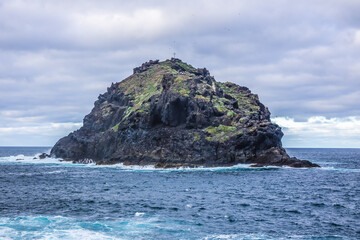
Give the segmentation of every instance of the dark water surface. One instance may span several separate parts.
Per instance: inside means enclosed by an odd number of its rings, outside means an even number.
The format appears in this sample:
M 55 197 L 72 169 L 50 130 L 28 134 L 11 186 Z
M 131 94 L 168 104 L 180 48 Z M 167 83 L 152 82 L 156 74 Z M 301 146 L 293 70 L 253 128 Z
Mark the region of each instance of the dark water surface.
M 224 168 L 156 170 L 151 167 L 125 167 L 121 165 L 105 167 L 65 163 L 59 162 L 55 159 L 33 160 L 34 154 L 49 150 L 48 148 L 10 148 L 0 147 L 0 239 L 360 239 L 360 149 L 287 149 L 290 155 L 313 161 L 321 165 L 322 169 L 262 168 L 250 168 L 246 165 Z

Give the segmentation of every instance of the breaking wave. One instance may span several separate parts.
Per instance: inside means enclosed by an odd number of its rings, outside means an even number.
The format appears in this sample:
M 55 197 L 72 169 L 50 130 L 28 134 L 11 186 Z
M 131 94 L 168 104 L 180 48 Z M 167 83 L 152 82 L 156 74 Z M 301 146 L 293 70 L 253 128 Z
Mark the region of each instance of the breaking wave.
M 272 171 L 282 169 L 295 169 L 290 167 L 285 166 L 281 167 L 276 166 L 258 167 L 251 167 L 251 164 L 238 164 L 233 166 L 221 167 L 204 167 L 192 168 L 188 167 L 170 168 L 162 169 L 164 168 L 156 168 L 152 165 L 145 165 L 141 166 L 137 165 L 125 165 L 121 163 L 110 165 L 97 165 L 94 163 L 90 163 L 86 164 L 82 163 L 73 163 L 68 161 L 64 161 L 60 158 L 51 158 L 40 159 L 39 156 L 41 154 L 36 154 L 33 156 L 25 156 L 21 153 L 20 155 L 4 157 L 0 157 L 0 163 L 29 164 L 37 164 L 56 165 L 60 165 L 66 167 L 78 167 L 101 168 L 111 168 L 120 170 L 125 171 L 142 171 L 146 172 L 151 171 L 170 172 L 191 171 L 213 171 L 217 172 L 236 171 Z M 323 166 L 320 168 L 315 168 L 313 169 L 328 171 L 351 172 L 360 172 L 360 169 L 356 168 L 343 168 L 336 166 L 340 163 L 332 162 L 319 162 L 313 161 Z M 295 168 L 298 169 L 308 169 L 306 168 Z M 89 158 L 88 162 L 91 162 Z M 52 172 L 48 173 L 52 175 Z

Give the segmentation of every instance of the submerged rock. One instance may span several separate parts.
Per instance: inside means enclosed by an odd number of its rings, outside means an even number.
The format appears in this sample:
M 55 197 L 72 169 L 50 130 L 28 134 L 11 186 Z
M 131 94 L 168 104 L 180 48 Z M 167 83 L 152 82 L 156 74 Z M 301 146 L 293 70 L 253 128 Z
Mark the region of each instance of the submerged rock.
M 205 166 L 228 166 L 240 163 L 254 163 L 260 166 L 274 165 L 279 166 L 285 165 L 295 167 L 319 167 L 316 164 L 290 157 L 281 146 L 281 139 L 283 135 L 280 127 L 270 121 L 270 112 L 249 89 L 229 82 L 224 83 L 216 81 L 205 68 L 197 69 L 175 58 L 161 62 L 157 61 L 150 61 L 135 69 L 133 74 L 119 83 L 114 83 L 108 88 L 106 93 L 100 95 L 95 103 L 91 113 L 85 116 L 82 127 L 78 130 L 59 140 L 51 150 L 51 155 L 65 159 L 70 159 L 76 162 L 88 162 L 89 158 L 97 164 L 109 164 L 122 163 L 126 165 L 144 165 L 151 164 L 162 168 L 186 166 L 190 167 Z

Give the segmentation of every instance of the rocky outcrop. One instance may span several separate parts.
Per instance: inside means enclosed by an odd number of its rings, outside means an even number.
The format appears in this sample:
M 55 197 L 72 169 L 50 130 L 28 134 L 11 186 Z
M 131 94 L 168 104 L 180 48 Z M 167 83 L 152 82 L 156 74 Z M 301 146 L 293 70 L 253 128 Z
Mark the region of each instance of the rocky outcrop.
M 91 159 L 98 164 L 106 164 L 123 163 L 129 165 L 143 165 L 152 164 L 157 167 L 202 166 L 228 166 L 240 163 L 253 163 L 257 166 L 265 166 L 270 165 L 300 167 L 319 167 L 316 164 L 290 157 L 281 146 L 281 139 L 283 134 L 279 126 L 270 122 L 270 112 L 259 100 L 257 95 L 251 93 L 249 89 L 229 82 L 224 83 L 216 81 L 205 68 L 197 69 L 177 59 L 173 59 L 160 62 L 158 60 L 145 63 L 140 67 L 134 69 L 134 74 L 118 83 L 113 83 L 104 94 L 100 95 L 91 112 L 84 118 L 83 125 L 80 129 L 59 140 L 51 150 L 51 155 L 76 162 L 87 162 Z
M 43 153 L 38 156 L 40 160 L 41 159 L 44 159 L 52 156 L 48 155 L 50 154 Z

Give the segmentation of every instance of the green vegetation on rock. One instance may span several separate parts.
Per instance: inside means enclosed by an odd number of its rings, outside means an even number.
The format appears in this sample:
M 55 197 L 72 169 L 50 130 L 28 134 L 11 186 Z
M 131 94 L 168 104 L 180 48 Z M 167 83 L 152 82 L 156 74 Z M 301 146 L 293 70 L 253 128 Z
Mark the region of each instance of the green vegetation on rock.
M 201 133 L 195 132 L 193 138 L 194 141 L 196 141 L 200 140 L 201 137 L 200 134 Z
M 225 106 L 225 102 L 228 102 L 228 100 L 224 98 L 215 98 L 213 101 L 214 106 L 218 111 L 226 113 L 225 112 L 227 111 L 227 107 Z
M 216 127 L 214 126 L 210 126 L 207 128 L 203 130 L 211 136 L 207 136 L 206 139 L 209 141 L 216 141 L 223 142 L 227 140 L 232 136 L 233 136 L 236 130 L 236 127 L 232 126 L 229 126 L 220 124 L 220 125 Z
M 232 118 L 237 115 L 236 114 L 234 111 L 230 110 L 228 111 L 227 111 L 226 115 L 231 118 Z
M 178 65 L 185 69 L 187 72 L 192 72 L 196 70 L 194 67 L 189 64 L 187 64 L 183 62 L 179 62 Z
M 220 82 L 217 82 L 218 86 L 221 87 L 225 94 L 227 94 L 238 101 L 238 105 L 241 110 L 243 111 L 246 116 L 248 116 L 259 111 L 260 108 L 257 102 L 258 100 L 256 95 L 250 94 L 245 94 L 243 91 L 239 90 L 239 86 L 233 83 L 228 82 L 224 83 Z
M 150 105 L 148 101 L 152 96 L 160 95 L 163 89 L 161 85 L 164 75 L 171 74 L 174 78 L 173 82 L 170 87 L 170 91 L 176 92 L 185 97 L 189 97 L 190 91 L 187 80 L 195 76 L 193 73 L 196 69 L 190 65 L 182 62 L 178 62 L 174 63 L 170 61 L 165 61 L 153 65 L 148 69 L 146 71 L 131 75 L 131 76 L 119 83 L 118 88 L 129 100 L 129 104 L 122 117 L 122 121 L 128 118 L 132 113 L 138 112 L 143 114 L 148 112 Z M 186 70 L 182 72 L 177 71 L 172 66 L 175 64 Z M 104 107 L 103 114 L 105 117 L 111 109 L 107 107 Z M 116 125 L 111 129 L 115 130 L 118 125 Z
M 118 88 L 127 98 L 129 102 L 120 122 L 124 121 L 134 113 L 144 114 L 148 114 L 151 105 L 149 99 L 152 98 L 156 101 L 156 97 L 161 95 L 163 90 L 162 82 L 165 75 L 171 76 L 168 81 L 170 81 L 168 91 L 174 92 L 188 98 L 192 96 L 196 99 L 206 102 L 211 102 L 213 107 L 219 112 L 223 113 L 227 119 L 236 119 L 256 113 L 259 109 L 257 101 L 257 96 L 242 90 L 236 84 L 228 83 L 215 82 L 215 80 L 197 81 L 195 91 L 191 90 L 194 84 L 193 79 L 197 70 L 192 66 L 180 61 L 165 61 L 150 65 L 146 71 L 139 71 L 118 84 Z M 235 131 L 234 127 L 238 126 L 238 122 L 231 120 L 231 128 L 221 127 L 227 125 L 221 125 L 215 129 L 208 129 L 208 131 L 216 131 L 211 137 L 211 140 L 222 139 L 229 137 L 231 131 Z M 111 108 L 104 105 L 102 114 L 105 116 L 109 115 Z M 231 105 L 235 99 L 238 103 L 238 109 L 234 109 Z M 219 87 L 224 92 L 223 96 L 217 94 Z M 111 128 L 116 131 L 118 124 Z M 231 97 L 226 97 L 227 94 Z
M 132 113 L 138 110 L 142 112 L 146 111 L 150 104 L 146 104 L 150 97 L 161 93 L 161 81 L 163 76 L 166 72 L 160 67 L 155 64 L 152 68 L 145 72 L 139 74 L 133 75 L 127 79 L 126 79 L 119 84 L 119 87 L 125 94 L 130 100 L 131 104 L 130 103 L 128 107 L 123 116 L 123 120 L 127 118 Z
M 203 101 L 209 102 L 210 101 L 210 97 L 205 97 L 202 95 L 197 94 L 196 96 L 195 94 L 195 98 L 198 99 L 205 100 Z
M 189 77 L 190 76 L 183 75 L 179 75 L 174 79 L 174 83 L 172 87 L 173 90 L 174 88 L 175 92 L 177 92 L 184 96 L 188 97 L 190 93 L 190 90 L 188 86 L 187 85 L 187 80 Z
M 117 132 L 119 127 L 119 124 L 121 123 L 116 124 L 113 128 L 112 126 L 112 129 L 113 131 Z

